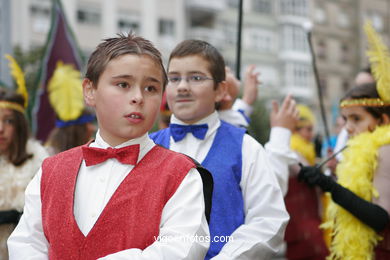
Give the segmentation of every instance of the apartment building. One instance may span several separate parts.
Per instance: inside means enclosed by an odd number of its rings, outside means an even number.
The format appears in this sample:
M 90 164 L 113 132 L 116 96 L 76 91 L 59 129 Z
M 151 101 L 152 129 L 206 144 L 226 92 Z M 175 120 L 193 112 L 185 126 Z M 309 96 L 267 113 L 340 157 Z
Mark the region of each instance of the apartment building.
M 321 86 L 324 92 L 327 110 L 334 110 L 342 93 L 351 86 L 354 76 L 361 67 L 368 65 L 365 56 L 366 41 L 362 26 L 365 19 L 371 19 L 375 27 L 390 46 L 390 0 L 243 0 L 242 50 L 241 55 L 241 76 L 248 64 L 255 64 L 261 73 L 260 96 L 265 97 L 277 98 L 292 92 L 300 101 L 308 103 L 314 107 L 318 107 L 317 92 L 312 70 L 312 59 L 308 45 L 305 25 L 311 22 L 314 48 L 317 60 Z M 238 13 L 239 0 L 76 0 L 64 0 L 62 3 L 69 23 L 85 56 L 89 55 L 102 38 L 113 36 L 117 33 L 131 30 L 153 41 L 162 52 L 165 60 L 176 43 L 187 38 L 199 38 L 210 42 L 222 51 L 228 65 L 235 69 L 236 64 Z M 10 22 L 1 24 L 10 28 L 12 46 L 19 45 L 24 50 L 44 45 L 50 25 L 51 0 L 1 0 L 0 4 L 8 2 L 11 10 Z

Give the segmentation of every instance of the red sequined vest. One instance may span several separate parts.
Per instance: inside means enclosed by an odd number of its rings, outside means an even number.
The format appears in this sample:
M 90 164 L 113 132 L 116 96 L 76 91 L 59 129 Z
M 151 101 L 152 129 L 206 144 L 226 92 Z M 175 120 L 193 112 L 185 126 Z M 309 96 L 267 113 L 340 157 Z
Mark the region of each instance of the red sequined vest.
M 49 243 L 49 258 L 53 260 L 57 259 L 64 260 L 71 259 L 90 260 L 99 258 L 125 249 L 136 248 L 143 250 L 154 242 L 159 233 L 159 226 L 163 207 L 175 192 L 188 172 L 195 165 L 192 161 L 183 155 L 155 145 L 136 166 L 125 178 L 113 195 L 102 212 L 97 221 L 86 237 L 80 230 L 73 215 L 73 206 L 75 186 L 79 168 L 82 162 L 82 152 L 80 146 L 44 160 L 42 167 L 41 191 L 42 211 L 42 221 L 44 233 Z

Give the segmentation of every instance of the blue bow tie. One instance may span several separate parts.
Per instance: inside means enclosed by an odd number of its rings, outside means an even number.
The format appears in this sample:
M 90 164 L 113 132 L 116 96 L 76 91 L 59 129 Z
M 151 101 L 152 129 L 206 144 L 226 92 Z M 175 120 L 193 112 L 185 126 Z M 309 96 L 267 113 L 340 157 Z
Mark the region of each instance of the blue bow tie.
M 170 128 L 171 134 L 175 142 L 177 142 L 181 140 L 185 137 L 187 133 L 192 133 L 194 137 L 195 137 L 202 140 L 204 139 L 208 129 L 208 125 L 207 124 L 195 125 L 186 125 L 174 124 L 170 124 Z

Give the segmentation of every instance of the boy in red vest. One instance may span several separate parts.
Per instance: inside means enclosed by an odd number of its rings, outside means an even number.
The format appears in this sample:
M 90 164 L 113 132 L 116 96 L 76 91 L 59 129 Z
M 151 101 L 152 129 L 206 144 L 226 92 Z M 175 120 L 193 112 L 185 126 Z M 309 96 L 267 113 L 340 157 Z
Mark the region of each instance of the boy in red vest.
M 185 156 L 155 145 L 147 133 L 151 128 L 159 111 L 162 95 L 167 79 L 159 51 L 148 41 L 140 37 L 119 35 L 118 37 L 104 40 L 90 56 L 83 86 L 85 102 L 95 108 L 99 128 L 94 141 L 48 158 L 29 185 L 26 191 L 26 202 L 23 215 L 18 226 L 8 241 L 10 259 L 83 259 L 203 259 L 209 247 L 208 237 L 209 233 L 205 213 L 210 205 L 206 203 L 210 198 L 204 197 L 202 178 L 192 160 Z

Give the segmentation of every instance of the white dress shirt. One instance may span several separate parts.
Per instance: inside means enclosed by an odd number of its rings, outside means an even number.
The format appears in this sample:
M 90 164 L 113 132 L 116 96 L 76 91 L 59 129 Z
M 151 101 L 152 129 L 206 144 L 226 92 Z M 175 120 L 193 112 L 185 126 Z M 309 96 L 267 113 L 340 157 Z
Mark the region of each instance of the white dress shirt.
M 298 164 L 299 159 L 296 153 L 290 148 L 291 132 L 289 129 L 282 127 L 272 127 L 271 129 L 269 141 L 264 145 L 268 158 L 276 176 L 284 197 L 286 195 L 288 190 L 289 170 L 290 165 Z
M 238 111 L 232 109 L 228 109 L 226 110 L 218 110 L 218 112 L 220 119 L 234 125 L 238 127 L 242 127 L 246 128 L 250 125 L 249 124 L 243 114 Z
M 131 259 L 203 259 L 209 247 L 208 239 L 189 239 L 189 238 L 209 236 L 209 231 L 204 212 L 203 184 L 200 176 L 196 169 L 191 169 L 182 182 L 175 193 L 167 203 L 163 209 L 160 226 L 159 240 L 143 250 L 137 249 L 129 249 L 108 255 L 100 259 L 110 260 Z M 110 159 L 97 165 L 87 167 L 83 160 L 77 179 L 74 200 L 74 213 L 77 224 L 84 235 L 87 235 L 117 188 L 134 166 L 122 164 L 115 159 Z M 17 227 L 8 240 L 8 244 L 11 260 L 28 259 L 48 259 L 48 251 L 49 245 L 43 232 L 41 210 L 40 185 L 42 170 L 41 168 L 26 189 L 26 200 L 23 215 Z M 153 141 L 146 135 L 126 142 L 114 148 L 119 148 L 129 145 L 140 144 L 140 151 L 138 162 L 154 147 Z M 101 137 L 98 131 L 95 142 L 91 143 L 91 147 L 105 148 L 110 147 Z
M 289 218 L 284 205 L 283 195 L 263 147 L 254 139 L 245 133 L 243 140 L 242 151 L 242 175 L 240 185 L 242 192 L 244 204 L 245 219 L 245 223 L 233 232 L 231 236 L 232 240 L 225 244 L 220 253 L 212 259 L 214 260 L 251 259 L 269 259 L 278 249 L 283 242 L 285 228 Z M 196 138 L 191 134 L 187 134 L 184 139 L 176 143 L 171 136 L 170 141 L 170 149 L 189 155 L 201 163 L 205 158 L 213 143 L 217 130 L 221 123 L 217 111 L 206 117 L 195 124 L 207 124 L 209 128 L 204 140 L 200 140 Z M 173 115 L 170 122 L 185 125 L 185 123 L 179 120 Z
M 237 110 L 236 111 L 240 110 L 244 112 L 247 117 L 250 117 L 253 112 L 253 107 L 250 105 L 246 103 L 246 102 L 239 98 L 237 98 L 234 103 L 233 106 L 233 110 Z
M 288 189 L 289 169 L 289 165 L 298 164 L 298 157 L 295 152 L 290 149 L 291 131 L 289 129 L 282 127 L 272 127 L 271 129 L 269 141 L 264 147 L 268 156 L 271 165 L 277 178 L 279 184 L 281 189 L 284 197 L 287 193 Z M 247 127 L 248 125 L 247 121 L 241 113 L 232 109 L 227 110 L 222 110 L 218 111 L 219 118 L 225 121 L 238 127 Z M 242 103 L 248 106 L 246 103 L 241 100 L 241 101 L 237 103 Z

